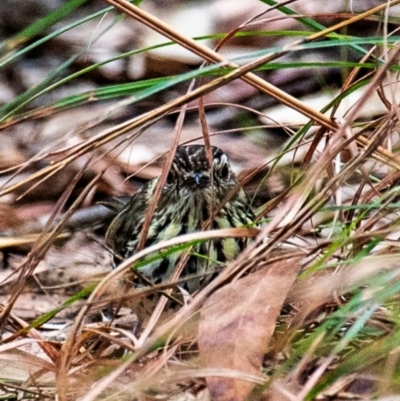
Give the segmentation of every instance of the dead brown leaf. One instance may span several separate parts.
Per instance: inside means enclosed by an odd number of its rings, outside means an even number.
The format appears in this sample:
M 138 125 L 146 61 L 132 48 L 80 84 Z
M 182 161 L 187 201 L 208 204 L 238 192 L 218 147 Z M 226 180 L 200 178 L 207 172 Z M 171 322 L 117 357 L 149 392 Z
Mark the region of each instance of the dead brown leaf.
M 297 276 L 301 264 L 299 258 L 293 258 L 266 266 L 261 270 L 228 285 L 215 292 L 206 302 L 202 310 L 199 328 L 199 352 L 204 367 L 223 370 L 230 369 L 234 375 L 206 378 L 212 400 L 222 401 L 245 400 L 255 385 L 243 378 L 249 375 L 260 375 L 263 357 L 275 327 L 275 323 L 285 299 Z

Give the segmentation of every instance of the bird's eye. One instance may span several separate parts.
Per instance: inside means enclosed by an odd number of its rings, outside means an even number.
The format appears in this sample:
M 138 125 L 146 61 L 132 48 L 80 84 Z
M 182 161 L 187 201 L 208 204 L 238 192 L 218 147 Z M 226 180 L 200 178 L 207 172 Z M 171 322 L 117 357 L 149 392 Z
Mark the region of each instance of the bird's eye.
M 166 181 L 167 184 L 171 185 L 174 181 L 174 174 L 170 171 L 167 176 Z
M 229 178 L 230 172 L 228 164 L 224 164 L 221 169 L 219 173 L 220 177 L 224 179 L 225 179 Z

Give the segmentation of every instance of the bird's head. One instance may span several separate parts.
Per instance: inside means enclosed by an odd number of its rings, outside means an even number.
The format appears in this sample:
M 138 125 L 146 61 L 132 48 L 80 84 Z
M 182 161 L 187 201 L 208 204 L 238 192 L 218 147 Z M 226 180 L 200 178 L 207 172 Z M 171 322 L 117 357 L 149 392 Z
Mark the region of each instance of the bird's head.
M 211 168 L 206 152 L 205 146 L 201 145 L 190 145 L 188 146 L 182 146 L 178 147 L 166 182 L 166 189 L 173 189 L 179 192 L 180 195 L 185 196 L 205 194 L 214 193 L 221 199 L 228 193 L 230 189 L 238 184 L 236 177 L 232 170 L 227 157 L 218 147 L 211 147 L 212 163 Z

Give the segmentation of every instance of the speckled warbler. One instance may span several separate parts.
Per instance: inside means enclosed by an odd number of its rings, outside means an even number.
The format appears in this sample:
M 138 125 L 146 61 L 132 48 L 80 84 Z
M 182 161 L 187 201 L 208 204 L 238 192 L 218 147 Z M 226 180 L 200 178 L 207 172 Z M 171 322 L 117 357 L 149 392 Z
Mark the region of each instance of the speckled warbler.
M 208 229 L 216 229 L 247 226 L 254 224 L 254 216 L 248 197 L 240 186 L 227 157 L 218 147 L 211 147 L 212 162 L 211 167 L 207 157 L 205 145 L 190 145 L 178 147 L 152 219 L 145 244 L 146 247 L 164 240 L 170 239 L 183 234 L 200 231 L 207 220 L 211 217 Z M 106 236 L 107 243 L 120 258 L 124 259 L 132 255 L 135 251 L 148 207 L 153 197 L 158 178 L 150 181 L 138 190 L 136 194 L 128 201 L 111 223 Z M 192 275 L 186 286 L 190 293 L 196 290 L 206 283 L 217 265 L 235 258 L 245 246 L 245 238 L 225 238 L 206 241 L 193 246 L 182 275 Z M 155 284 L 163 282 L 170 277 L 181 256 L 187 250 L 182 250 L 152 262 L 141 268 L 140 273 Z M 230 192 L 232 196 L 225 200 Z

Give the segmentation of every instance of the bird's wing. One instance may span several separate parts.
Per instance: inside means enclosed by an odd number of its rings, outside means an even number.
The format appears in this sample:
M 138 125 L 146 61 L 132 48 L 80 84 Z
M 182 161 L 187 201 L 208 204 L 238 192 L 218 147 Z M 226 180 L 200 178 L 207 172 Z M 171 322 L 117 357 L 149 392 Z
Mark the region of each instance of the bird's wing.
M 134 249 L 145 218 L 145 214 L 155 186 L 154 179 L 141 187 L 130 199 L 111 223 L 106 234 L 106 243 L 119 255 L 125 258 L 131 254 Z
M 132 197 L 130 196 L 120 196 L 102 201 L 96 203 L 104 206 L 110 210 L 116 213 L 118 213 L 122 211 L 124 207 L 125 207 Z

